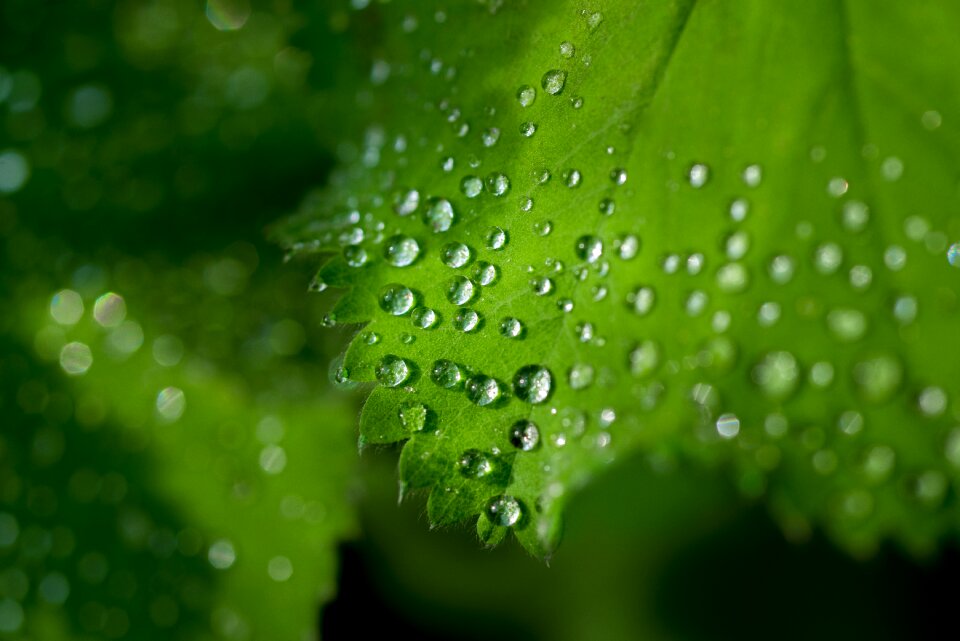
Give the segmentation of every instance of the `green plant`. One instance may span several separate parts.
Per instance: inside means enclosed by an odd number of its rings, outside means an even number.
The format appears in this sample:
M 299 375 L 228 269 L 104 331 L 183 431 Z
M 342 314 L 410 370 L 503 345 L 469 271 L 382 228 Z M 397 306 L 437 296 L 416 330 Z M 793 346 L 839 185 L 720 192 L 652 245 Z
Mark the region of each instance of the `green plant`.
M 378 6 L 385 44 L 363 96 L 371 114 L 365 141 L 328 187 L 274 234 L 295 252 L 335 253 L 319 272 L 318 286 L 347 287 L 328 322 L 364 325 L 348 348 L 339 377 L 344 381 L 377 381 L 361 416 L 362 445 L 406 441 L 400 459 L 401 492 L 426 488 L 430 521 L 442 525 L 476 517 L 481 540 L 496 544 L 511 529 L 528 550 L 542 557 L 554 551 L 567 498 L 616 458 L 643 451 L 662 469 L 698 462 L 727 467 L 742 493 L 763 496 L 789 536 L 800 537 L 817 525 L 856 553 L 868 553 L 886 536 L 921 552 L 958 527 L 954 496 L 960 462 L 955 344 L 960 225 L 956 214 L 954 114 L 959 112 L 947 56 L 959 17 L 951 7 L 822 2 L 783 5 L 679 2 L 663 3 L 460 4 L 435 11 L 411 4 Z

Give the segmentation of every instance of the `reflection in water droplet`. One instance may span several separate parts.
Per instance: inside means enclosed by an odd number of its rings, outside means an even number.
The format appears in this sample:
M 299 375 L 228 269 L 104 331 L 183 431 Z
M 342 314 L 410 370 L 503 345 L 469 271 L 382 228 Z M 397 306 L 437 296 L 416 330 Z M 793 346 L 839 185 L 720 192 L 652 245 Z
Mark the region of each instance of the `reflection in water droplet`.
M 453 305 L 463 305 L 472 301 L 478 293 L 478 289 L 471 280 L 463 276 L 456 276 L 449 281 L 447 288 L 447 298 Z
M 489 503 L 486 511 L 488 517 L 494 524 L 505 527 L 511 527 L 519 523 L 523 515 L 523 510 L 519 503 L 514 497 L 505 495 L 492 499 Z
M 418 258 L 420 251 L 419 243 L 414 239 L 407 236 L 397 235 L 387 239 L 384 251 L 384 256 L 388 263 L 396 267 L 403 267 L 411 265 Z
M 528 85 L 523 85 L 518 90 L 516 96 L 518 101 L 522 107 L 528 107 L 533 104 L 536 98 L 536 89 Z
M 457 364 L 445 359 L 441 359 L 434 362 L 430 372 L 431 380 L 437 385 L 446 389 L 451 389 L 455 388 L 461 384 L 463 380 L 463 373 L 461 369 Z
M 501 398 L 502 392 L 500 385 L 495 379 L 484 375 L 475 375 L 466 380 L 465 386 L 465 390 L 468 400 L 479 406 L 484 406 L 492 404 Z

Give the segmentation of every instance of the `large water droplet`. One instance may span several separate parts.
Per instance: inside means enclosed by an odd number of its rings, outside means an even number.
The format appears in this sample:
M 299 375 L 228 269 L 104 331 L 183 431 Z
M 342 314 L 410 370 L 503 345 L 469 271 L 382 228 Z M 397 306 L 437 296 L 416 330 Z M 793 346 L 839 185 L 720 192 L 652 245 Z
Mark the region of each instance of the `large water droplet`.
M 392 315 L 399 316 L 404 315 L 412 309 L 415 303 L 415 296 L 411 290 L 402 284 L 394 283 L 385 286 L 381 291 L 379 299 L 379 303 L 382 310 Z
M 461 474 L 465 477 L 475 479 L 484 477 L 490 474 L 494 468 L 493 462 L 490 456 L 476 449 L 469 449 L 462 453 L 457 462 L 457 466 Z
M 543 76 L 541 82 L 541 86 L 548 94 L 557 95 L 563 91 L 568 73 L 564 71 L 554 69 L 546 72 Z
M 603 255 L 603 243 L 599 238 L 590 235 L 586 235 L 580 237 L 576 242 L 575 247 L 576 253 L 579 258 L 589 263 L 595 263 Z
M 403 267 L 408 266 L 416 260 L 420 252 L 420 248 L 418 242 L 409 236 L 397 235 L 387 239 L 384 251 L 384 255 L 388 263 L 396 267 Z
M 453 326 L 457 329 L 463 332 L 471 332 L 477 329 L 481 323 L 481 317 L 476 311 L 468 308 L 461 308 L 455 313 L 453 321 Z
M 510 181 L 506 174 L 499 172 L 493 172 L 486 177 L 485 186 L 489 192 L 498 197 L 505 195 L 510 190 Z
M 452 204 L 448 200 L 440 198 L 433 201 L 424 215 L 424 221 L 431 229 L 435 233 L 440 233 L 448 231 L 455 221 L 455 213 Z
M 474 299 L 478 292 L 478 289 L 470 279 L 462 276 L 456 276 L 449 281 L 447 288 L 447 297 L 449 301 L 455 305 L 463 305 L 468 303 Z
M 502 335 L 509 338 L 522 338 L 525 329 L 521 321 L 512 317 L 507 317 L 500 321 L 499 330 Z
M 446 389 L 453 389 L 459 386 L 463 380 L 463 373 L 459 365 L 449 360 L 442 359 L 434 362 L 430 374 L 431 380 L 437 385 Z
M 459 268 L 468 264 L 472 258 L 472 252 L 468 246 L 462 243 L 454 242 L 444 246 L 440 254 L 442 262 L 449 267 L 454 268 Z
M 414 325 L 421 329 L 430 329 L 436 326 L 439 320 L 439 317 L 436 311 L 430 308 L 424 307 L 418 307 L 413 310 L 411 317 Z
M 488 517 L 494 524 L 505 527 L 511 527 L 519 523 L 523 515 L 523 510 L 520 504 L 514 497 L 505 495 L 493 498 L 488 504 L 486 511 Z
M 387 387 L 396 387 L 401 385 L 407 381 L 411 374 L 411 368 L 407 361 L 397 356 L 388 354 L 382 357 L 375 369 L 375 374 L 378 381 L 383 385 Z
M 506 232 L 501 227 L 491 227 L 486 234 L 486 245 L 488 249 L 496 251 L 501 250 L 507 245 L 508 240 Z
M 502 397 L 502 391 L 500 385 L 497 380 L 481 374 L 472 376 L 465 382 L 465 390 L 468 400 L 479 406 L 485 406 L 494 403 Z
M 534 423 L 527 420 L 519 420 L 512 424 L 509 429 L 508 436 L 511 443 L 514 447 L 523 451 L 530 451 L 536 448 L 539 443 L 540 436 L 538 426 Z
M 552 376 L 549 370 L 539 365 L 528 365 L 518 370 L 513 379 L 514 392 L 518 398 L 532 404 L 542 403 L 548 399 L 552 391 Z

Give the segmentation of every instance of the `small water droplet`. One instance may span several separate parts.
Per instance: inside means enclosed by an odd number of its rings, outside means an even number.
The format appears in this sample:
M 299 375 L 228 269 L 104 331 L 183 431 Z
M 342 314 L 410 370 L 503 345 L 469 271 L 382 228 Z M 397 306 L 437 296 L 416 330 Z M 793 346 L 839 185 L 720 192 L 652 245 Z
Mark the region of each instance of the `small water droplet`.
M 719 436 L 725 439 L 731 439 L 737 436 L 740 430 L 740 419 L 734 414 L 726 413 L 720 415 L 716 422 L 716 428 Z
M 481 322 L 481 317 L 475 310 L 468 308 L 461 308 L 454 314 L 453 324 L 455 328 L 463 332 L 471 332 L 477 329 Z
M 553 292 L 554 286 L 552 279 L 545 277 L 538 277 L 531 280 L 531 286 L 535 294 L 539 296 L 544 296 Z
M 626 301 L 637 315 L 642 316 L 649 314 L 654 307 L 656 300 L 656 294 L 654 289 L 649 286 L 639 286 L 627 295 Z
M 568 382 L 571 388 L 575 390 L 580 390 L 589 387 L 594 382 L 594 369 L 591 365 L 583 363 L 576 363 L 568 370 Z
M 565 41 L 560 44 L 559 50 L 561 55 L 565 58 L 572 58 L 575 54 L 575 48 L 574 44 L 568 41 Z
M 530 121 L 526 121 L 521 124 L 519 130 L 522 136 L 529 138 L 533 136 L 537 132 L 537 127 L 536 123 Z
M 499 269 L 494 265 L 485 261 L 480 261 L 473 267 L 473 279 L 482 286 L 489 286 L 495 284 L 499 277 Z
M 486 178 L 486 187 L 489 192 L 498 197 L 505 195 L 510 190 L 510 180 L 506 175 L 500 172 L 492 172 Z
M 414 213 L 419 206 L 420 200 L 420 192 L 414 189 L 398 192 L 394 197 L 394 204 L 393 206 L 395 213 L 401 216 L 406 216 Z

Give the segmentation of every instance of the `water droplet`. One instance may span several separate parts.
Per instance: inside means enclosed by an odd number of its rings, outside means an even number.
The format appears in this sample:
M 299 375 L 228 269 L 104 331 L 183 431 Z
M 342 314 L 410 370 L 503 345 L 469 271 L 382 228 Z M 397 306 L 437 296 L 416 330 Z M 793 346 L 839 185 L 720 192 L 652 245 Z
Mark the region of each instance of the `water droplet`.
M 474 299 L 478 292 L 478 289 L 470 279 L 462 276 L 456 276 L 449 281 L 447 288 L 447 299 L 455 305 L 463 305 L 468 303 Z
M 463 380 L 463 373 L 460 367 L 455 363 L 446 359 L 442 359 L 434 362 L 430 372 L 431 379 L 435 384 L 446 389 L 451 389 L 455 388 L 461 384 Z
M 552 232 L 553 228 L 552 222 L 548 220 L 542 220 L 534 223 L 533 229 L 536 234 L 542 237 L 548 236 Z
M 863 416 L 858 412 L 850 410 L 842 413 L 838 419 L 837 426 L 840 431 L 849 436 L 852 436 L 862 431 L 864 423 Z
M 742 180 L 747 187 L 754 188 L 760 185 L 762 178 L 762 168 L 756 164 L 752 164 L 746 167 L 745 167 L 742 173 Z
M 738 231 L 728 236 L 725 246 L 725 250 L 727 257 L 731 260 L 735 261 L 744 257 L 748 251 L 750 246 L 750 239 L 748 234 L 743 231 Z
M 504 249 L 508 242 L 508 238 L 506 233 L 501 227 L 491 227 L 486 234 L 486 245 L 488 249 L 496 251 Z
M 626 234 L 618 238 L 615 244 L 619 257 L 624 260 L 630 260 L 636 256 L 640 247 L 640 241 L 638 237 L 632 234 Z
M 575 109 L 581 109 L 584 103 L 584 99 L 580 96 L 572 96 L 570 99 L 570 105 Z
M 440 198 L 432 201 L 430 206 L 424 214 L 424 221 L 431 229 L 435 233 L 440 233 L 448 231 L 455 221 L 455 213 L 452 204 L 446 199 Z
M 508 177 L 504 174 L 500 172 L 492 172 L 486 178 L 486 188 L 495 196 L 499 197 L 504 195 L 510 190 L 510 182 Z
M 580 363 L 576 363 L 568 370 L 568 381 L 571 388 L 575 390 L 580 390 L 589 387 L 594 382 L 594 368 L 588 364 Z
M 501 398 L 502 392 L 500 385 L 495 379 L 481 374 L 472 376 L 465 382 L 465 390 L 468 400 L 479 406 L 485 406 L 494 403 Z
M 543 76 L 541 82 L 541 86 L 548 94 L 557 95 L 563 91 L 568 73 L 564 71 L 554 69 L 546 72 Z
M 110 328 L 119 326 L 124 320 L 127 312 L 124 298 L 116 293 L 109 292 L 97 298 L 94 304 L 93 311 L 93 316 L 97 323 L 103 327 Z
M 501 320 L 499 327 L 500 334 L 509 338 L 522 338 L 525 332 L 525 327 L 521 321 L 512 317 L 508 317 Z
M 634 376 L 641 377 L 647 376 L 654 372 L 658 366 L 660 361 L 660 348 L 653 340 L 645 340 L 629 352 L 629 363 L 631 372 Z
M 651 287 L 647 286 L 641 286 L 636 288 L 628 294 L 626 300 L 636 314 L 642 316 L 646 315 L 651 312 L 654 307 L 656 300 L 655 290 Z
M 710 174 L 709 167 L 705 164 L 701 163 L 693 164 L 688 171 L 688 180 L 690 185 L 695 188 L 701 188 L 708 182 Z
M 768 271 L 770 277 L 775 283 L 782 284 L 788 283 L 794 275 L 795 267 L 793 259 L 789 256 L 780 254 L 772 258 L 769 264 Z
M 552 391 L 552 376 L 549 370 L 539 365 L 528 365 L 518 370 L 513 379 L 513 386 L 514 392 L 518 398 L 532 404 L 539 404 L 547 400 Z
M 828 182 L 827 189 L 828 194 L 834 198 L 838 198 L 846 194 L 849 188 L 849 184 L 843 177 L 834 177 Z
M 532 105 L 536 98 L 536 91 L 534 87 L 527 85 L 523 85 L 517 90 L 516 98 L 522 107 L 528 107 Z
M 581 237 L 576 241 L 575 248 L 577 256 L 588 263 L 594 263 L 602 257 L 603 253 L 603 243 L 599 238 L 590 235 L 586 235 Z
M 537 126 L 535 122 L 526 121 L 521 124 L 519 130 L 522 136 L 529 138 L 535 134 L 537 130 Z
M 382 357 L 375 369 L 375 375 L 377 379 L 382 385 L 392 388 L 397 387 L 403 384 L 410 378 L 411 372 L 410 366 L 405 359 L 389 354 Z
M 814 264 L 818 272 L 825 275 L 832 274 L 838 270 L 843 260 L 843 252 L 839 245 L 832 243 L 824 243 L 817 248 L 814 259 Z
M 488 517 L 494 524 L 505 527 L 511 527 L 519 523 L 523 515 L 523 510 L 519 502 L 512 496 L 505 495 L 494 498 L 488 503 L 486 511 Z
M 498 141 L 500 137 L 500 129 L 493 127 L 485 130 L 482 135 L 482 142 L 485 147 L 491 147 L 495 145 Z
M 745 199 L 739 198 L 731 202 L 729 210 L 730 219 L 736 222 L 742 222 L 747 216 L 749 209 L 749 204 Z
M 580 185 L 582 178 L 581 173 L 575 169 L 567 169 L 561 174 L 565 185 L 569 188 L 575 188 Z
M 481 316 L 475 311 L 468 308 L 461 308 L 456 313 L 453 320 L 453 324 L 455 328 L 463 332 L 471 332 L 477 329 L 481 322 Z
M 552 279 L 545 277 L 538 277 L 531 280 L 531 286 L 535 294 L 539 296 L 547 295 L 553 292 L 554 286 Z
M 436 311 L 430 308 L 424 307 L 418 307 L 413 310 L 411 318 L 414 325 L 421 329 L 430 329 L 435 327 L 439 321 L 439 317 Z
M 606 216 L 610 216 L 614 214 L 616 208 L 615 203 L 612 199 L 608 198 L 603 198 L 599 203 L 599 209 L 600 213 Z
M 912 323 L 916 318 L 918 310 L 918 306 L 916 298 L 906 295 L 897 297 L 894 303 L 893 310 L 893 315 L 900 324 L 905 325 Z
M 388 263 L 396 267 L 402 267 L 409 266 L 418 258 L 420 251 L 419 243 L 414 239 L 407 236 L 397 235 L 387 239 L 384 251 L 384 256 Z
M 575 54 L 575 46 L 570 41 L 565 41 L 560 44 L 559 50 L 561 55 L 565 58 L 572 58 Z
M 462 453 L 456 462 L 460 472 L 464 477 L 476 479 L 485 477 L 493 471 L 494 467 L 492 460 L 489 456 L 476 449 L 469 449 Z
M 499 269 L 494 265 L 485 261 L 479 261 L 475 266 L 473 270 L 473 279 L 482 286 L 489 286 L 495 284 L 499 277 Z
M 409 312 L 413 307 L 415 303 L 415 296 L 411 290 L 402 284 L 394 283 L 385 286 L 381 291 L 379 299 L 379 304 L 382 310 L 392 315 L 401 316 Z
M 398 192 L 394 197 L 394 204 L 393 206 L 395 213 L 401 216 L 406 216 L 414 213 L 419 206 L 420 200 L 420 192 L 414 189 Z
M 622 185 L 626 183 L 628 176 L 627 171 L 622 168 L 614 168 L 610 173 L 610 177 L 613 183 L 617 185 Z
M 519 450 L 527 452 L 536 448 L 539 443 L 540 435 L 538 426 L 533 422 L 526 420 L 519 420 L 512 424 L 509 429 L 508 434 L 509 439 L 512 445 Z
M 881 165 L 881 174 L 886 181 L 893 182 L 898 180 L 902 175 L 904 167 L 902 160 L 897 157 L 892 156 L 885 159 L 884 160 Z
M 483 181 L 476 176 L 469 175 L 471 176 L 466 176 L 461 180 L 460 187 L 462 193 L 468 198 L 476 198 L 481 192 L 483 188 Z
M 468 246 L 462 243 L 456 242 L 452 242 L 443 247 L 440 254 L 441 260 L 446 266 L 453 268 L 460 268 L 468 264 L 472 259 L 472 252 Z
M 347 245 L 343 250 L 343 255 L 346 262 L 350 267 L 361 267 L 368 262 L 368 253 L 364 248 L 358 245 Z
M 938 111 L 932 110 L 928 110 L 923 113 L 921 117 L 921 124 L 928 130 L 934 130 L 940 127 L 942 123 L 942 116 Z

